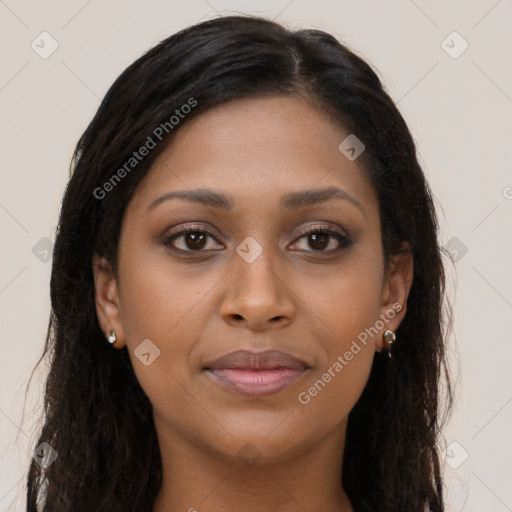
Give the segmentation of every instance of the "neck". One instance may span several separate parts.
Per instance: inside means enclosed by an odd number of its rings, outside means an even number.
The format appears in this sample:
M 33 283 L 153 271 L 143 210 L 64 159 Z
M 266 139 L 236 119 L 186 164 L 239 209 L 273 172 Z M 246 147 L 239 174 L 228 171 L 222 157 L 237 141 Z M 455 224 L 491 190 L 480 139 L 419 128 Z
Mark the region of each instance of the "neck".
M 346 422 L 319 443 L 300 453 L 270 461 L 264 457 L 251 459 L 238 455 L 230 456 L 218 453 L 208 448 L 203 449 L 174 432 L 165 431 L 165 435 L 159 435 L 163 474 L 163 482 L 152 512 L 173 512 L 177 511 L 200 512 L 206 511 L 239 512 L 242 503 L 244 512 L 278 511 L 283 512 L 354 512 L 350 502 L 342 486 L 341 473 Z M 250 456 L 251 450 L 248 442 L 246 451 Z

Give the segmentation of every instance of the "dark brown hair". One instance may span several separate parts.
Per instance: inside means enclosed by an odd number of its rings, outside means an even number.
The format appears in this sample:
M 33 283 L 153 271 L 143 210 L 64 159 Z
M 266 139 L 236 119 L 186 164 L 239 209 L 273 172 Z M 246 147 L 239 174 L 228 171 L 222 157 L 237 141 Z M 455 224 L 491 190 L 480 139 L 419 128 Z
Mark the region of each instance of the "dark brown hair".
M 294 31 L 272 21 L 252 16 L 227 16 L 196 24 L 162 41 L 129 66 L 112 85 L 76 147 L 72 164 L 72 175 L 65 191 L 55 242 L 51 279 L 51 314 L 44 354 L 50 364 L 45 393 L 45 416 L 38 443 L 48 442 L 60 455 L 45 471 L 33 461 L 28 472 L 27 510 L 51 512 L 150 512 L 162 481 L 161 459 L 150 403 L 136 379 L 126 348 L 111 350 L 99 326 L 95 308 L 92 258 L 95 253 L 106 257 L 116 269 L 118 244 L 125 209 L 139 184 L 174 133 L 195 116 L 231 99 L 279 94 L 304 96 L 362 140 L 366 147 L 361 161 L 378 197 L 385 262 L 407 243 L 414 257 L 414 279 L 408 300 L 406 315 L 397 332 L 392 358 L 376 353 L 368 384 L 349 417 L 343 466 L 343 484 L 356 511 L 411 512 L 444 510 L 438 443 L 444 402 L 449 411 L 452 394 L 446 368 L 443 340 L 448 317 L 444 307 L 444 270 L 437 238 L 437 222 L 432 196 L 416 157 L 415 145 L 405 122 L 371 66 L 328 33 L 311 29 Z M 197 104 L 175 127 L 167 129 L 158 144 L 100 199 L 94 194 L 125 164 L 139 147 L 191 97 Z M 440 400 L 440 379 L 446 377 L 446 401 Z

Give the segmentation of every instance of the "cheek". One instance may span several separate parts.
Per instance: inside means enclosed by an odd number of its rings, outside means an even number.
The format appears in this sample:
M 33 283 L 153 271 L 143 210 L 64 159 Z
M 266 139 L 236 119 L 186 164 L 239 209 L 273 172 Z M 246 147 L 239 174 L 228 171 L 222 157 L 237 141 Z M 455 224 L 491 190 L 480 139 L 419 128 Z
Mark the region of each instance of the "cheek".
M 189 268 L 180 269 L 176 264 L 170 265 L 170 259 L 163 250 L 145 249 L 134 244 L 126 244 L 119 258 L 120 281 L 122 285 L 120 292 L 120 301 L 127 346 L 136 376 L 141 386 L 157 410 L 165 409 L 171 403 L 182 403 L 190 398 L 182 386 L 189 380 L 188 364 L 195 340 L 200 339 L 212 311 L 207 311 L 209 294 L 213 292 L 220 276 L 214 272 L 203 272 Z M 150 340 L 156 347 L 149 346 L 149 353 L 153 350 L 156 356 L 150 355 L 149 360 L 154 361 L 147 365 L 139 358 L 141 343 L 145 340 Z
M 348 300 L 341 300 L 322 315 L 330 326 L 330 334 L 322 339 L 322 348 L 324 352 L 320 363 L 301 390 L 307 395 L 302 399 L 298 397 L 299 403 L 303 404 L 313 402 L 328 415 L 337 420 L 347 415 L 360 396 L 368 379 L 375 351 L 375 333 L 372 329 L 378 319 L 378 309 L 374 300 L 361 300 L 365 295 L 359 287 L 358 294 L 352 295 Z M 330 404 L 339 404 L 334 409 L 330 409 Z
M 362 251 L 354 253 L 344 266 L 332 273 L 328 281 L 324 280 L 322 286 L 308 286 L 308 307 L 329 327 L 327 336 L 322 338 L 322 348 L 324 352 L 320 364 L 301 388 L 297 397 L 298 402 L 303 407 L 304 419 L 322 416 L 326 429 L 333 427 L 341 418 L 346 417 L 359 398 L 368 380 L 375 352 L 376 331 L 374 326 L 379 319 L 382 268 L 377 258 L 367 257 Z
M 330 353 L 344 350 L 347 345 L 362 332 L 375 324 L 379 317 L 382 288 L 383 267 L 378 258 L 372 256 L 373 252 L 362 246 L 351 252 L 342 265 L 332 267 L 328 275 L 316 280 L 306 282 L 303 293 L 307 300 L 309 308 L 316 313 L 318 317 L 325 320 L 331 335 L 326 343 Z
M 127 342 L 132 345 L 146 338 L 153 339 L 159 346 L 167 345 L 176 338 L 176 332 L 183 328 L 181 324 L 187 324 L 188 328 L 194 329 L 191 319 L 197 306 L 205 296 L 214 283 L 213 276 L 210 280 L 206 274 L 199 280 L 191 270 L 169 265 L 170 259 L 163 248 L 144 248 L 132 243 L 120 255 L 120 280 L 123 284 L 120 295 L 123 325 L 127 330 Z

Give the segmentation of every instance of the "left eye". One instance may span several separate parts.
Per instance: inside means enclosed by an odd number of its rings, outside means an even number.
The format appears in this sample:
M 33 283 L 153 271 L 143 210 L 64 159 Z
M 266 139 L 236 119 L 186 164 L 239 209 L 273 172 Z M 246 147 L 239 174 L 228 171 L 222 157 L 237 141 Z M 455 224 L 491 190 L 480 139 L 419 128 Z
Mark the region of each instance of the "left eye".
M 316 228 L 303 233 L 298 240 L 306 239 L 308 244 L 317 252 L 327 252 L 339 250 L 350 245 L 350 240 L 345 235 L 325 228 Z M 332 246 L 334 242 L 334 248 Z M 311 252 L 306 249 L 304 250 Z

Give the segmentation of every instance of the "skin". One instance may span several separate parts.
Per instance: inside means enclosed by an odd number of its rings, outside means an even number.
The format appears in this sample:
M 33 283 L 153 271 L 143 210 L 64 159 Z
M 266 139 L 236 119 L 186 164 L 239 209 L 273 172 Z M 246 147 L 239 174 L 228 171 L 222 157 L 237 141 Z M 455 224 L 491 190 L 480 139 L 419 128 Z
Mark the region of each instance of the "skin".
M 127 346 L 137 378 L 151 402 L 163 461 L 163 484 L 153 511 L 239 511 L 241 503 L 246 512 L 353 511 L 340 480 L 347 418 L 367 382 L 376 350 L 384 349 L 382 334 L 386 328 L 395 331 L 405 315 L 407 296 L 412 282 L 413 262 L 409 252 L 393 259 L 385 270 L 377 197 L 357 159 L 350 162 L 337 148 L 349 133 L 323 116 L 311 103 L 293 95 L 231 101 L 204 113 L 180 127 L 137 190 L 126 211 L 122 226 L 117 280 L 107 260 L 96 256 L 93 261 L 98 319 L 106 335 L 114 328 L 118 337 L 115 348 Z M 297 383 L 275 395 L 263 398 L 247 398 L 216 384 L 202 369 L 207 362 L 239 348 L 277 348 L 307 362 L 311 368 Z M 299 403 L 298 394 L 308 390 L 350 347 L 359 334 L 392 309 L 394 303 L 403 307 L 364 347 L 306 404 Z M 231 197 L 233 210 L 209 207 L 180 199 L 166 200 L 148 212 L 148 206 L 167 191 L 208 188 Z M 348 200 L 332 199 L 295 209 L 282 207 L 279 200 L 288 192 L 332 187 L 338 187 L 360 202 L 361 209 Z M 187 235 L 174 240 L 175 251 L 160 244 L 171 229 L 189 222 L 214 232 L 202 245 Z M 346 247 L 332 236 L 316 241 L 297 230 L 318 225 L 348 234 L 352 243 Z M 250 264 L 240 257 L 235 249 L 251 235 L 264 251 Z M 147 338 L 160 349 L 160 356 L 146 367 L 133 352 Z M 241 454 L 254 453 L 251 463 Z

